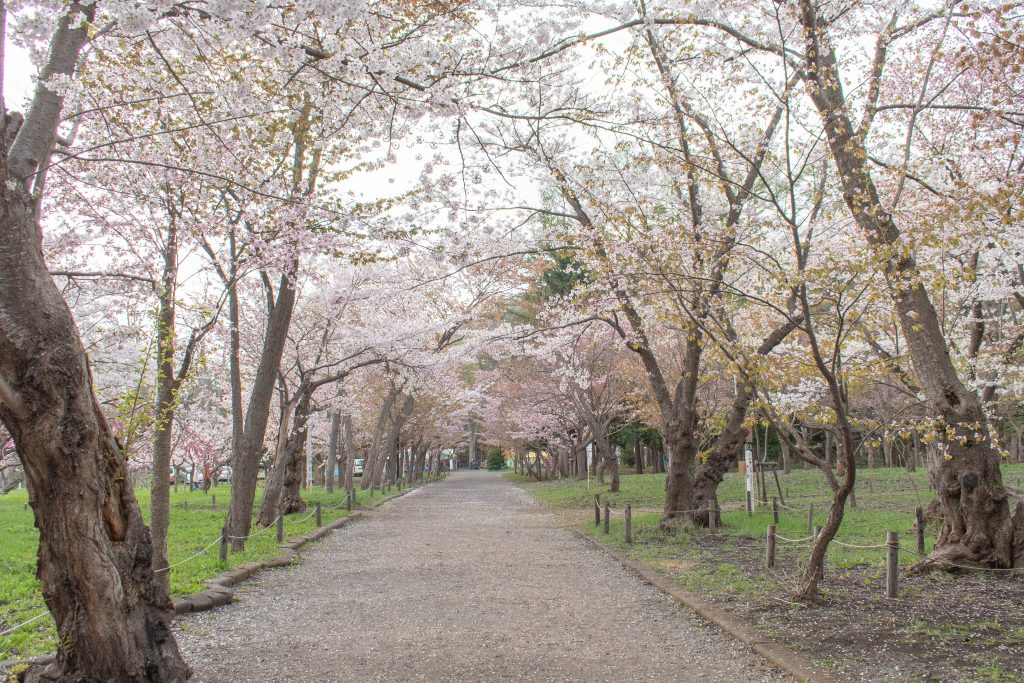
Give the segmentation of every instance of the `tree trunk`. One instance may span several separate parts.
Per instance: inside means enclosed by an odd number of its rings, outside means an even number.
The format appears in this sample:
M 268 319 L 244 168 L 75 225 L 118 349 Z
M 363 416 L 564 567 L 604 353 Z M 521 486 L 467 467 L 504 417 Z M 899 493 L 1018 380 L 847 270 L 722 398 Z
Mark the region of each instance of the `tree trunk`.
M 901 232 L 881 200 L 868 166 L 869 155 L 851 122 L 834 49 L 818 19 L 814 0 L 799 0 L 800 18 L 804 30 L 808 93 L 820 115 L 832 157 L 838 169 L 845 201 L 853 218 L 878 257 L 916 373 L 928 401 L 932 417 L 940 421 L 936 434 L 945 452 L 937 470 L 937 494 L 943 505 L 944 521 L 931 561 L 943 567 L 959 559 L 994 567 L 1009 567 L 1024 563 L 1024 512 L 1011 518 L 1007 492 L 1003 486 L 997 450 L 993 447 L 983 407 L 978 395 L 963 384 L 950 357 L 940 322 L 913 255 L 903 250 Z
M 340 414 L 336 412 L 332 412 L 331 417 L 331 423 L 328 447 L 327 459 L 324 472 L 324 485 L 327 493 L 333 493 L 334 489 L 335 473 L 337 462 L 338 445 L 341 427 L 341 418 Z
M 644 467 L 642 451 L 638 436 L 634 434 L 634 437 L 632 442 L 634 458 L 634 465 L 636 474 L 640 475 L 644 474 Z
M 170 629 L 172 605 L 163 584 L 155 579 L 152 539 L 138 507 L 126 461 L 95 396 L 87 358 L 71 314 L 47 269 L 42 250 L 42 233 L 35 216 L 29 181 L 53 140 L 64 99 L 44 85 L 57 75 L 72 75 L 94 13 L 94 6 L 72 3 L 58 25 L 27 117 L 8 155 L 0 157 L 0 420 L 12 435 L 24 472 L 39 538 L 36 573 L 58 633 L 56 662 L 30 667 L 25 680 L 112 681 L 183 681 L 189 673 Z M 0 119 L 0 139 L 9 139 L 8 116 Z M 6 109 L 0 99 L 0 117 Z
M 286 435 L 277 451 L 273 470 L 265 482 L 264 492 L 258 516 L 258 525 L 263 528 L 273 525 L 278 515 L 301 511 L 306 508 L 298 493 L 302 480 L 304 453 L 307 431 L 308 414 L 310 409 L 311 397 L 308 386 L 303 384 L 291 402 L 294 406 L 290 420 L 282 419 L 281 432 Z
M 400 392 L 400 388 L 392 386 L 381 407 L 370 447 L 364 462 L 364 470 L 360 485 L 361 489 L 365 490 L 375 485 L 374 474 L 377 469 L 377 462 L 382 456 L 384 430 L 386 429 L 390 414 Z
M 353 479 L 354 459 L 353 431 L 351 415 L 347 414 L 342 418 L 343 442 L 343 453 L 341 461 L 341 469 L 344 479 L 344 487 L 346 491 L 354 491 Z
M 232 492 L 227 524 L 232 538 L 232 549 L 239 553 L 244 547 L 244 538 L 248 535 L 252 520 L 252 509 L 263 450 L 264 437 L 269 417 L 274 388 L 297 296 L 294 286 L 294 277 L 299 264 L 293 263 L 289 273 L 282 274 L 275 303 L 270 311 L 260 358 L 245 418 L 240 450 L 231 455 L 234 466 L 232 478 Z

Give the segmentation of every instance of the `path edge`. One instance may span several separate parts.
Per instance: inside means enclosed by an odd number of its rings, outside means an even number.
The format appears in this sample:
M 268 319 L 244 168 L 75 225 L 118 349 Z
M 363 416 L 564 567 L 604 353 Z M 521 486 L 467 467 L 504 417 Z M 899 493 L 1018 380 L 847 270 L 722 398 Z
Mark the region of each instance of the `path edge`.
M 204 585 L 208 586 L 207 590 L 181 596 L 173 601 L 174 613 L 175 618 L 184 614 L 206 611 L 234 602 L 233 587 L 252 578 L 264 570 L 290 566 L 300 557 L 298 551 L 305 546 L 326 536 L 333 531 L 365 518 L 367 513 L 372 511 L 387 503 L 395 501 L 409 494 L 420 487 L 410 487 L 404 491 L 373 502 L 345 516 L 339 518 L 305 535 L 296 537 L 278 546 L 282 554 L 257 562 L 247 563 L 227 570 L 219 575 L 203 581 Z
M 569 528 L 572 533 L 592 547 L 601 551 L 641 578 L 646 583 L 654 587 L 747 646 L 764 659 L 804 683 L 839 683 L 833 674 L 787 646 L 763 635 L 748 623 L 727 610 L 711 603 L 677 586 L 666 576 L 642 563 L 630 558 L 615 548 L 595 537 L 575 528 Z
M 395 495 L 375 501 L 304 536 L 297 537 L 279 546 L 283 553 L 259 562 L 245 563 L 202 582 L 210 588 L 204 591 L 185 595 L 173 600 L 174 619 L 184 614 L 206 611 L 234 602 L 234 594 L 232 587 L 252 578 L 261 571 L 290 565 L 299 558 L 298 549 L 325 536 L 332 531 L 365 518 L 367 514 L 387 503 L 395 501 L 426 485 L 445 480 L 441 479 L 411 487 Z M 57 660 L 53 653 L 31 658 L 0 660 L 0 676 L 5 676 L 13 669 L 23 666 L 47 664 Z

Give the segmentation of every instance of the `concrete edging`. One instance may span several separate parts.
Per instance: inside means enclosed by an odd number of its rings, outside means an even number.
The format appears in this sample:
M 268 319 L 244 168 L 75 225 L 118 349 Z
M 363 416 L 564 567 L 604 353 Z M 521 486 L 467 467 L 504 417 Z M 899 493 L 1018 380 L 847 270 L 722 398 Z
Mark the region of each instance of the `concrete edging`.
M 576 529 L 570 530 L 581 539 L 610 556 L 643 580 L 749 647 L 762 658 L 801 681 L 809 683 L 838 683 L 834 675 L 804 656 L 797 653 L 787 646 L 764 636 L 734 614 L 676 586 L 669 578 L 639 562 L 635 561 L 601 540 Z
M 248 580 L 263 569 L 269 569 L 291 565 L 299 556 L 297 550 L 311 542 L 321 539 L 334 530 L 363 519 L 367 512 L 374 510 L 386 503 L 400 499 L 418 488 L 418 486 L 408 488 L 404 491 L 393 496 L 376 501 L 365 507 L 354 511 L 349 515 L 339 518 L 304 536 L 297 537 L 279 546 L 283 553 L 260 562 L 247 563 L 228 570 L 212 578 L 202 582 L 210 588 L 204 591 L 183 596 L 173 600 L 174 617 L 190 613 L 207 611 L 234 601 L 232 587 Z M 19 666 L 45 664 L 53 662 L 57 658 L 53 653 L 32 658 L 22 659 L 0 660 L 0 668 L 9 670 Z
M 291 539 L 278 546 L 284 553 L 260 562 L 248 563 L 236 567 L 203 582 L 209 588 L 204 591 L 183 596 L 173 601 L 175 617 L 185 614 L 210 610 L 221 605 L 229 604 L 234 601 L 232 587 L 250 579 L 261 570 L 289 566 L 299 557 L 298 550 L 311 542 L 322 539 L 332 531 L 364 518 L 366 513 L 375 509 L 386 503 L 400 499 L 416 488 L 410 488 L 393 496 L 376 501 L 368 506 L 331 522 L 308 534 Z

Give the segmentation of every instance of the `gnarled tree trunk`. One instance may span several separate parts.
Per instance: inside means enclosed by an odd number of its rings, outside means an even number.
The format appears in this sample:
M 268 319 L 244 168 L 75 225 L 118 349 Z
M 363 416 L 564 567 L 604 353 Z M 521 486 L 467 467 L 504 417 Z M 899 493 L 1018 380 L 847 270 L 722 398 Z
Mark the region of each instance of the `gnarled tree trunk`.
M 86 356 L 73 317 L 47 270 L 30 182 L 53 141 L 64 99 L 44 85 L 54 77 L 72 75 L 94 14 L 94 6 L 72 2 L 59 20 L 31 107 L 16 137 L 12 117 L 5 115 L 0 123 L 0 140 L 15 139 L 12 147 L 0 155 L 0 419 L 12 435 L 24 472 L 39 535 L 37 571 L 45 601 L 56 623 L 58 642 L 56 663 L 29 668 L 26 680 L 109 681 L 183 681 L 188 673 L 170 629 L 172 606 L 167 592 L 154 575 L 152 541 L 136 500 L 126 462 L 94 394 Z M 7 113 L 0 97 L 0 114 Z

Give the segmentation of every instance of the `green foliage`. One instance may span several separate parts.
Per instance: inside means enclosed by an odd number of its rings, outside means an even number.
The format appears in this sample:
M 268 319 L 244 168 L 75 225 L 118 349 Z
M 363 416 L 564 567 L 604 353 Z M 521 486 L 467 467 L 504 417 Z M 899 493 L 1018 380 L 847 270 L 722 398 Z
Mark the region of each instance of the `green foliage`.
M 496 471 L 501 470 L 505 468 L 505 458 L 500 448 L 496 447 L 488 452 L 485 464 L 487 470 Z
M 552 252 L 551 259 L 554 263 L 552 267 L 548 268 L 542 275 L 544 294 L 545 299 L 560 296 L 568 296 L 578 284 L 587 280 L 583 264 L 575 258 L 560 252 Z

